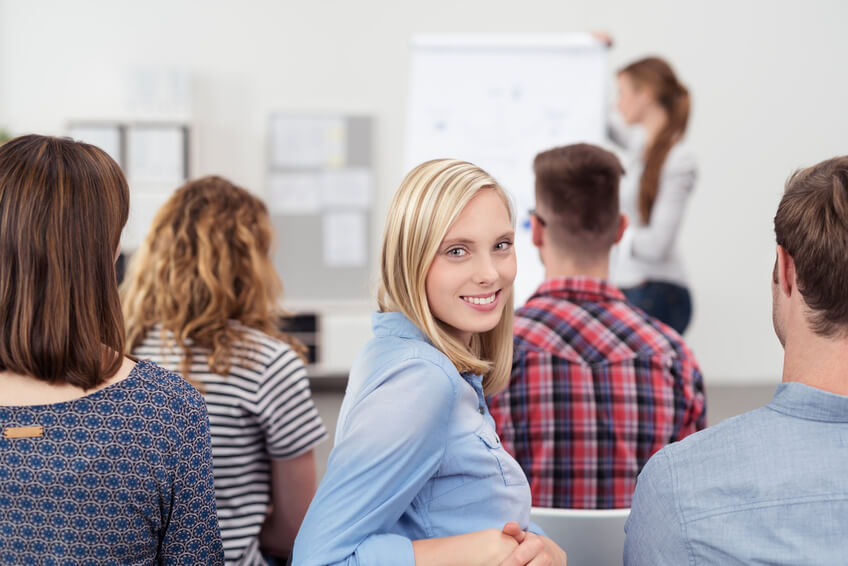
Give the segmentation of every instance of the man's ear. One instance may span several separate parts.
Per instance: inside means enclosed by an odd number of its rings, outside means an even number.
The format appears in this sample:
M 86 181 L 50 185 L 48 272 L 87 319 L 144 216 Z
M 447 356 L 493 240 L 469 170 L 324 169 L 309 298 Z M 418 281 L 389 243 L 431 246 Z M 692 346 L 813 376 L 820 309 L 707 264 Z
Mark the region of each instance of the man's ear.
M 629 225 L 629 220 L 627 215 L 623 213 L 619 213 L 619 224 L 616 236 L 614 242 L 616 244 L 620 242 L 623 235 Z
M 780 292 L 789 297 L 797 287 L 795 267 L 793 258 L 789 254 L 782 246 L 777 245 L 777 260 L 778 284 Z
M 542 246 L 544 242 L 544 230 L 542 225 L 540 221 L 535 216 L 531 215 L 530 220 L 531 237 L 533 245 L 537 247 L 537 248 Z

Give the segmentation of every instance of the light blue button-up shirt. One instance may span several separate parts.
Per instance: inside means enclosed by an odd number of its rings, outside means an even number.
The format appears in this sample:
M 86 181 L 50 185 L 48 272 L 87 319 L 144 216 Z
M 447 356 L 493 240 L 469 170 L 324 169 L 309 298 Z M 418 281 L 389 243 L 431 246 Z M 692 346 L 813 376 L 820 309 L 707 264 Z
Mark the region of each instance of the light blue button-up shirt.
M 531 497 L 526 478 L 517 462 L 502 448 L 484 398 L 481 376 L 460 374 L 447 357 L 429 343 L 424 334 L 401 313 L 376 313 L 373 317 L 374 338 L 363 349 L 352 368 L 337 427 L 336 438 L 326 471 L 294 544 L 293 566 L 355 565 L 414 566 L 412 540 L 456 535 L 491 528 L 501 529 L 507 521 L 517 521 L 523 529 L 528 529 Z
M 804 566 L 848 564 L 848 397 L 833 394 L 798 383 L 781 383 L 770 405 L 724 422 L 662 449 L 650 459 L 638 478 L 631 513 L 626 526 L 625 565 L 716 565 L 727 566 L 756 564 Z

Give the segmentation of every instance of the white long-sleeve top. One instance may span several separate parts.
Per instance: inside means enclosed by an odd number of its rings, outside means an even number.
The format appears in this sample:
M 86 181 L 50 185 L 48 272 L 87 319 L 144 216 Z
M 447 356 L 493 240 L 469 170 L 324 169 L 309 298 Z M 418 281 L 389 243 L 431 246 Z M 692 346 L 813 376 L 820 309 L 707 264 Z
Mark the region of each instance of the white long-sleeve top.
M 644 139 L 640 132 L 625 132 L 613 124 L 610 129 L 610 137 L 625 150 L 624 162 L 625 172 L 620 184 L 620 204 L 622 212 L 626 213 L 630 223 L 620 243 L 612 249 L 610 263 L 610 280 L 620 288 L 632 287 L 650 280 L 668 282 L 686 286 L 687 280 L 682 258 L 678 250 L 677 241 L 687 201 L 694 187 L 697 175 L 696 158 L 686 143 L 678 142 L 671 148 L 661 169 L 658 192 L 649 223 L 644 224 L 639 213 L 638 202 L 639 185 L 644 165 Z

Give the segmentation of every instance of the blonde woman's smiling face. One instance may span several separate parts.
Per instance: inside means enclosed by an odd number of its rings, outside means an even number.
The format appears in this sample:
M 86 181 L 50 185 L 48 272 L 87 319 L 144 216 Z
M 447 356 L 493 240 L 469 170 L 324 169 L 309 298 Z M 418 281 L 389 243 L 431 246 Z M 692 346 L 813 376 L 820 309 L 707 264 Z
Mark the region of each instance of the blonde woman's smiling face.
M 469 344 L 473 334 L 492 330 L 499 322 L 516 274 L 516 259 L 513 245 L 514 234 L 507 206 L 497 192 L 491 189 L 481 189 L 467 204 L 442 241 L 428 272 L 425 285 L 427 298 L 432 314 L 448 326 L 451 333 L 465 344 Z

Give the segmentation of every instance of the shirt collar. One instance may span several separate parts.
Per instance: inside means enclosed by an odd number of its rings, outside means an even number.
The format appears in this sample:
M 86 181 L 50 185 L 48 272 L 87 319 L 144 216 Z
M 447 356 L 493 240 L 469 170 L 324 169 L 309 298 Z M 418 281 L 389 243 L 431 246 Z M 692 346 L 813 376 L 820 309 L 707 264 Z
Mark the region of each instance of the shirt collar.
M 797 382 L 784 382 L 779 385 L 773 399 L 768 406 L 778 412 L 807 420 L 830 422 L 848 422 L 848 397 L 832 393 Z
M 591 277 L 577 276 L 573 277 L 556 277 L 545 280 L 538 288 L 533 296 L 554 296 L 561 298 L 575 300 L 586 300 L 595 301 L 604 299 L 625 301 L 626 299 L 622 292 L 608 281 Z
M 378 337 L 387 336 L 394 336 L 411 339 L 415 339 L 429 342 L 425 334 L 411 321 L 402 313 L 398 312 L 376 312 L 372 314 L 372 326 L 374 335 Z
M 467 382 L 469 382 L 472 386 L 478 393 L 481 397 L 483 394 L 483 376 L 469 372 L 464 372 L 460 374 Z
M 432 344 L 424 333 L 402 313 L 398 312 L 376 312 L 372 314 L 372 326 L 375 337 L 394 336 L 402 338 L 419 340 Z M 483 388 L 483 376 L 469 372 L 464 372 L 460 375 L 476 389 L 482 396 Z

